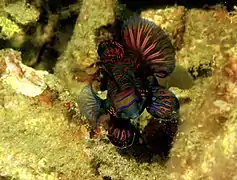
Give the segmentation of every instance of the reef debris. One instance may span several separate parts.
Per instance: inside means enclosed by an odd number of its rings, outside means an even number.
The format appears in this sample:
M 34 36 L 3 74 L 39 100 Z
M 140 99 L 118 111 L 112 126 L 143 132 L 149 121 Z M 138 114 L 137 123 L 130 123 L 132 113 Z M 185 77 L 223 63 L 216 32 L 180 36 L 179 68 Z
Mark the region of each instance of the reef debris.
M 1 57 L 0 58 L 1 63 L 6 64 L 5 66 L 5 70 L 6 71 L 1 74 L 1 81 L 9 86 L 17 92 L 15 93 L 20 93 L 27 96 L 32 97 L 39 95 L 47 88 L 47 86 L 43 79 L 46 74 L 47 76 L 48 72 L 46 71 L 42 71 L 38 70 L 38 71 L 32 68 L 25 65 L 21 62 L 21 56 L 20 52 L 10 49 L 0 50 Z

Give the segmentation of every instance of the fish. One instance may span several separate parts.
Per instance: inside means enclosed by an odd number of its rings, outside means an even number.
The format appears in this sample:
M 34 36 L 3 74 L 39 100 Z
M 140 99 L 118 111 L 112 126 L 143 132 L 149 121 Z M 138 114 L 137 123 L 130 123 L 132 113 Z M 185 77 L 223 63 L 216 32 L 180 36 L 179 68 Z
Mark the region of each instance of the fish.
M 97 52 L 100 58 L 102 68 L 108 78 L 107 83 L 107 96 L 104 100 L 98 97 L 93 90 L 91 84 L 84 88 L 80 95 L 80 110 L 92 124 L 95 128 L 102 122 L 106 122 L 108 126 L 108 137 L 113 145 L 122 148 L 130 147 L 136 138 L 138 133 L 137 128 L 131 122 L 138 124 L 140 114 L 146 109 L 152 116 L 159 118 L 171 118 L 173 114 L 178 112 L 179 108 L 179 102 L 175 95 L 165 87 L 159 84 L 160 79 L 164 79 L 171 75 L 175 68 L 175 51 L 167 34 L 159 27 L 152 22 L 137 16 L 134 16 L 125 21 L 121 29 L 121 36 L 122 38 L 120 42 L 113 40 L 107 40 L 100 42 Z
M 109 62 L 113 63 L 122 60 L 124 56 L 124 49 L 122 45 L 120 43 L 113 40 L 107 40 L 100 42 L 98 47 L 97 52 L 101 59 L 102 60 L 105 62 L 109 63 Z
M 128 120 L 130 119 L 124 119 L 116 116 L 115 112 L 114 111 L 109 104 L 109 103 L 108 99 L 101 99 L 94 91 L 91 84 L 89 84 L 83 88 L 79 96 L 78 101 L 80 112 L 85 115 L 91 125 L 92 129 L 92 134 L 96 137 L 97 137 L 100 130 L 99 126 L 100 128 L 101 124 L 105 130 L 106 128 L 108 132 L 107 136 L 111 143 L 118 148 L 123 149 L 132 146 L 135 141 L 139 136 L 139 130 Z
M 110 115 L 118 118 L 138 120 L 138 118 L 145 108 L 144 105 L 145 100 L 140 101 L 140 99 L 136 98 L 141 95 L 139 94 L 137 95 L 133 93 L 139 93 L 132 88 L 125 89 L 125 90 L 121 92 L 116 94 L 117 95 L 112 98 L 110 98 L 109 93 L 107 93 L 107 97 L 106 99 L 102 99 L 97 95 L 93 89 L 91 84 L 89 84 L 83 88 L 79 95 L 78 100 L 78 106 L 81 114 L 85 115 L 86 119 L 88 119 L 92 127 L 92 129 L 95 129 L 102 124 L 106 124 L 110 118 L 108 118 L 108 115 Z
M 149 102 L 149 109 L 151 113 L 157 116 L 152 110 L 159 99 L 161 101 L 163 96 L 159 90 L 155 93 L 150 93 L 156 90 L 154 89 L 158 84 L 152 86 L 153 89 L 148 93 L 144 93 L 149 91 L 150 88 L 147 84 L 147 76 L 154 76 L 157 78 L 166 78 L 175 70 L 175 50 L 167 34 L 159 27 L 155 23 L 137 16 L 133 16 L 124 22 L 121 29 L 122 42 L 117 42 L 113 40 L 108 40 L 101 43 L 98 48 L 98 53 L 104 67 L 110 78 L 108 81 L 108 95 L 117 117 L 128 119 L 138 118 L 144 109 L 144 105 L 145 101 Z M 157 107 L 161 111 L 163 111 L 169 107 L 164 105 Z M 176 99 L 172 93 L 170 102 L 174 104 Z M 165 90 L 166 94 L 170 91 Z M 169 106 L 171 112 L 172 106 Z
M 122 45 L 120 43 L 113 40 L 107 40 L 100 42 L 97 52 L 100 58 L 102 68 L 112 80 L 119 84 L 116 85 L 121 87 L 121 84 L 117 81 L 123 81 L 123 85 L 126 82 L 122 79 L 125 78 L 130 83 L 131 83 L 131 79 L 130 79 L 133 73 L 136 69 L 135 68 L 136 64 L 137 64 L 135 60 L 136 56 L 132 53 L 130 53 L 130 57 L 126 56 L 130 58 L 125 58 L 124 49 Z M 124 74 L 125 76 L 122 75 Z
M 129 120 L 130 119 L 124 119 L 116 117 L 116 115 L 110 107 L 109 103 L 107 99 L 104 100 L 99 97 L 94 91 L 91 84 L 89 84 L 83 88 L 79 96 L 78 101 L 80 112 L 85 115 L 92 127 L 92 131 L 95 137 L 96 135 L 97 137 L 101 124 L 106 130 L 107 128 L 108 132 L 107 136 L 111 143 L 118 148 L 122 149 L 130 147 L 134 142 L 137 138 L 139 134 L 139 132 L 136 128 Z
M 116 116 L 122 118 L 127 119 L 131 119 L 135 120 L 139 118 L 140 114 L 143 112 L 144 106 L 144 101 L 142 97 L 137 90 L 132 87 L 130 89 L 130 87 L 126 89 L 122 89 L 124 90 L 119 92 L 114 96 L 112 97 L 109 97 L 116 112 Z
M 140 92 L 142 88 L 139 83 L 138 84 L 136 78 L 134 75 L 134 70 L 136 63 L 130 58 L 125 60 L 124 55 L 125 57 L 123 46 L 119 43 L 111 40 L 107 40 L 100 43 L 98 49 L 98 53 L 102 62 L 104 69 L 108 76 L 107 89 L 108 89 L 107 98 L 111 105 L 111 109 L 115 112 L 115 116 L 119 118 L 130 119 L 138 119 L 138 118 L 143 110 L 144 98 Z
M 146 82 L 149 77 L 151 77 L 148 84 L 146 83 L 145 88 L 148 93 L 146 93 L 146 101 L 145 103 L 146 109 L 153 117 L 160 118 L 171 118 L 173 113 L 178 113 L 179 109 L 179 103 L 177 98 L 174 93 L 168 90 L 170 84 L 168 84 L 170 76 L 174 79 L 181 77 L 176 75 L 182 75 L 191 82 L 190 78 L 184 69 L 185 68 L 176 67 L 176 58 L 175 60 L 176 53 L 168 34 L 153 22 L 135 15 L 130 18 L 123 23 L 121 30 L 121 35 L 123 40 L 122 44 L 125 50 L 125 57 L 131 55 L 126 52 L 132 52 L 136 54 L 136 58 L 132 53 L 134 61 L 138 64 L 135 69 L 135 76 L 141 79 L 142 82 Z M 191 83 L 187 84 L 184 88 L 189 87 Z

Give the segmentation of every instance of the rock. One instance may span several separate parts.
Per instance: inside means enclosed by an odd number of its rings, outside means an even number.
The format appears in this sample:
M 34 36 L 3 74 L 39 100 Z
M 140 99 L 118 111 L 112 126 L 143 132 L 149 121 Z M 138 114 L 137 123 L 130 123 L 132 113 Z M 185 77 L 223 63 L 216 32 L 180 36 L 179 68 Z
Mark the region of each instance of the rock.
M 237 30 L 237 20 L 233 18 L 235 16 L 234 13 L 229 13 L 224 9 L 218 6 L 208 11 L 197 9 L 192 9 L 186 13 L 186 21 L 184 37 L 184 44 L 182 49 L 177 52 L 177 62 L 183 66 L 188 69 L 192 69 L 194 77 L 195 76 L 211 75 L 210 74 L 214 68 L 223 66 L 226 62 L 225 53 L 229 54 L 230 49 L 237 46 L 236 40 L 237 36 L 236 32 Z M 233 52 L 229 55 L 233 56 Z
M 20 53 L 11 49 L 7 49 L 9 50 L 1 50 L 0 55 L 1 53 L 1 62 L 5 61 L 6 65 L 6 68 L 5 73 L 2 73 L 1 79 L 3 83 L 4 84 L 8 85 L 18 93 L 31 97 L 33 97 L 41 94 L 47 87 L 46 83 L 44 81 L 44 76 L 48 74 L 48 72 L 46 71 L 37 71 L 32 68 L 26 66 L 26 65 L 22 64 L 21 60 Z
M 3 15 L 2 17 L 0 13 L 0 27 L 1 27 L 0 32 L 0 39 L 9 39 L 13 37 L 14 35 L 18 34 L 22 34 L 22 30 L 16 23 L 4 16 Z
M 96 1 L 92 0 L 82 1 L 81 9 L 75 27 L 71 40 L 68 44 L 66 49 L 63 54 L 59 59 L 56 65 L 55 69 L 55 73 L 60 77 L 67 80 L 65 81 L 69 84 L 74 84 L 73 79 L 79 81 L 79 82 L 86 81 L 90 80 L 90 77 L 96 73 L 97 69 L 95 65 L 98 58 L 97 51 L 96 34 L 96 30 L 101 27 L 113 23 L 115 17 L 114 12 L 114 8 L 116 1 L 114 0 Z
M 22 1 L 17 1 L 17 2 L 10 4 L 4 7 L 5 12 L 6 12 L 18 23 L 24 25 L 26 25 L 32 22 L 36 22 L 39 18 L 40 12 L 35 8 L 31 5 Z M 21 15 L 24 14 L 24 16 Z
M 185 13 L 186 22 L 180 21 L 181 25 L 185 25 L 184 40 L 180 50 L 176 46 L 178 63 L 187 69 L 198 69 L 202 63 L 208 68 L 212 68 L 212 73 L 207 77 L 201 77 L 199 71 L 191 89 L 183 90 L 176 88 L 171 89 L 182 100 L 180 112 L 180 123 L 178 127 L 178 132 L 171 144 L 171 150 L 165 152 L 168 154 L 167 161 L 162 161 L 160 157 L 154 155 L 152 162 L 134 158 L 134 154 L 130 154 L 115 148 L 104 135 L 99 139 L 90 139 L 87 122 L 81 118 L 76 105 L 77 97 L 72 92 L 80 92 L 80 88 L 85 85 L 80 82 L 71 82 L 72 73 L 78 74 L 72 69 L 81 69 L 77 67 L 81 65 L 88 51 L 88 57 L 93 56 L 92 61 L 83 63 L 82 69 L 94 62 L 96 43 L 90 37 L 97 26 L 104 25 L 108 22 L 113 8 L 97 8 L 105 6 L 107 1 L 85 1 L 83 8 L 88 7 L 88 15 L 86 9 L 82 10 L 74 31 L 74 35 L 56 67 L 58 78 L 53 74 L 43 75 L 43 83 L 39 80 L 35 85 L 41 89 L 45 83 L 49 89 L 58 95 L 51 107 L 46 107 L 36 101 L 37 98 L 25 96 L 20 93 L 17 94 L 10 84 L 3 82 L 4 77 L 13 76 L 20 79 L 24 78 L 28 79 L 27 83 L 35 82 L 30 74 L 25 76 L 24 71 L 36 73 L 41 80 L 41 74 L 26 67 L 20 63 L 20 53 L 9 49 L 0 51 L 0 70 L 1 74 L 0 91 L 0 178 L 27 179 L 73 179 L 108 179 L 141 180 L 160 179 L 164 180 L 177 179 L 233 179 L 237 177 L 236 170 L 236 155 L 237 107 L 236 84 L 230 76 L 235 72 L 235 65 L 225 62 L 226 57 L 225 52 L 236 60 L 236 11 L 229 13 L 220 9 L 203 10 L 199 9 L 182 10 L 180 14 Z M 154 135 L 158 134 L 161 137 L 176 128 L 165 129 L 162 125 L 150 123 L 144 120 L 149 119 L 149 114 L 145 113 L 141 116 L 142 126 L 148 133 L 152 144 L 162 151 L 164 137 L 159 142 Z M 168 21 L 173 18 L 175 11 L 180 8 L 153 10 L 165 15 Z M 164 20 L 161 24 L 176 41 L 172 35 L 178 25 L 173 22 L 169 24 Z M 94 17 L 103 15 L 105 10 L 105 18 L 98 19 Z M 88 75 L 93 68 L 80 74 Z M 222 70 L 228 67 L 228 74 Z M 98 7 L 89 6 L 94 2 Z M 13 55 L 12 61 L 6 58 Z M 93 30 L 85 31 L 87 27 Z M 148 156 L 153 156 L 150 152 Z M 145 127 L 149 124 L 149 128 Z

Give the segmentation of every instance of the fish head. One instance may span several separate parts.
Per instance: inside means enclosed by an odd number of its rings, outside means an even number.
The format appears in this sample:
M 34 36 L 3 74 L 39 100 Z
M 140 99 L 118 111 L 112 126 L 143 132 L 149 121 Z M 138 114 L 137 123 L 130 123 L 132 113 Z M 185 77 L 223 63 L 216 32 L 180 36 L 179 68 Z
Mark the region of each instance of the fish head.
M 114 62 L 118 61 L 124 57 L 124 50 L 122 46 L 122 45 L 115 41 L 111 40 L 105 40 L 107 41 L 102 41 L 99 45 L 97 52 L 101 59 L 104 63 L 116 63 Z

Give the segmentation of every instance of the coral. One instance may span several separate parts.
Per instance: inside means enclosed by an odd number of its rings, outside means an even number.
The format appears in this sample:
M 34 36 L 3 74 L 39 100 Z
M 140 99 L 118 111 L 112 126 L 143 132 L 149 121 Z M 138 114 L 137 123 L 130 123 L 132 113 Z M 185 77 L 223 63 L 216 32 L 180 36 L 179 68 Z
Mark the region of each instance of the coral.
M 186 15 L 186 21 L 184 37 L 184 45 L 182 49 L 177 53 L 177 61 L 183 66 L 189 69 L 193 69 L 193 76 L 201 76 L 204 71 L 212 70 L 217 67 L 223 66 L 226 63 L 223 61 L 222 54 L 229 51 L 232 48 L 236 46 L 236 27 L 237 21 L 229 21 L 234 15 L 229 13 L 223 8 L 217 6 L 217 7 L 207 11 L 196 9 L 191 9 Z
M 86 145 L 86 140 L 87 134 L 83 134 L 79 127 L 68 125 L 65 115 L 65 108 L 59 104 L 49 109 L 43 106 L 35 105 L 35 100 L 33 100 L 5 89 L 1 91 L 1 97 L 5 97 L 0 109 L 1 132 L 0 151 L 0 171 L 2 176 L 7 175 L 15 178 L 24 179 L 57 179 L 62 176 L 73 176 L 75 173 L 83 179 L 93 179 L 93 174 L 88 174 L 88 170 L 90 169 L 87 155 L 83 151 L 82 147 Z
M 9 13 L 10 15 L 16 22 L 21 24 L 24 25 L 28 24 L 32 22 L 36 22 L 39 18 L 40 13 L 39 12 L 38 10 L 29 4 L 24 2 L 25 1 L 18 1 L 16 2 L 8 5 L 4 7 L 5 12 Z M 24 16 L 21 15 L 24 14 Z
M 225 170 L 229 173 L 222 172 L 223 165 L 230 167 L 234 162 L 236 142 L 235 140 L 237 124 L 232 120 L 236 118 L 236 104 L 237 96 L 234 95 L 236 88 L 226 92 L 226 89 L 233 84 L 230 78 L 223 71 L 223 69 L 215 69 L 211 78 L 206 78 L 202 85 L 197 86 L 188 92 L 191 102 L 185 105 L 181 106 L 181 117 L 183 122 L 175 141 L 173 149 L 171 150 L 170 159 L 167 165 L 172 174 L 176 178 L 181 177 L 184 179 L 197 179 L 201 178 L 220 179 L 230 178 L 236 176 L 232 168 L 228 168 Z
M 36 96 L 42 93 L 47 87 L 43 79 L 44 76 L 48 74 L 46 71 L 37 71 L 29 67 L 28 67 L 21 63 L 21 56 L 19 52 L 15 51 L 12 49 L 1 50 L 1 52 L 0 52 L 2 60 L 6 62 L 6 69 L 5 73 L 2 74 L 1 78 L 2 82 L 8 85 L 9 85 L 18 93 L 24 94 L 24 95 L 32 97 Z
M 3 39 L 8 39 L 12 38 L 15 34 L 22 34 L 22 30 L 21 29 L 16 23 L 9 19 L 5 17 L 0 15 L 0 28 L 1 26 L 0 33 L 0 38 Z
M 78 82 L 81 78 L 83 82 L 86 76 L 90 76 L 96 73 L 97 69 L 95 66 L 95 62 L 96 62 L 98 58 L 97 53 L 97 45 L 95 41 L 96 39 L 96 30 L 102 26 L 105 26 L 114 22 L 115 17 L 114 14 L 114 7 L 116 2 L 115 0 L 97 1 L 90 0 L 84 1 L 82 3 L 80 13 L 77 20 L 73 34 L 69 43 L 68 44 L 66 49 L 59 59 L 55 67 L 55 71 L 58 76 L 62 78 L 67 78 L 66 83 L 77 84 L 72 80 L 74 76 Z

